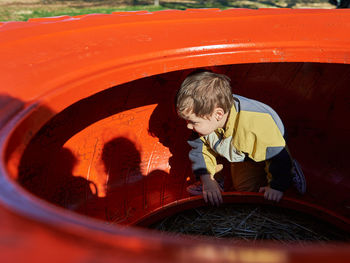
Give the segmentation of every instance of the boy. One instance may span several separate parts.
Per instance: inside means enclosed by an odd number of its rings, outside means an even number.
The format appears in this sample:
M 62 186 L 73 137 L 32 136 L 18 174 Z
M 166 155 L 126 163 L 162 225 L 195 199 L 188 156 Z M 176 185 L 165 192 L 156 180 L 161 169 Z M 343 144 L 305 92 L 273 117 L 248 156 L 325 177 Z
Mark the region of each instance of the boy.
M 237 191 L 256 191 L 263 192 L 266 199 L 278 202 L 282 197 L 284 192 L 291 184 L 293 180 L 297 182 L 298 191 L 304 194 L 306 185 L 304 177 L 299 166 L 291 158 L 287 150 L 284 135 L 284 128 L 281 120 L 274 110 L 263 103 L 237 95 L 232 96 L 230 80 L 227 76 L 210 72 L 200 72 L 188 76 L 181 85 L 176 97 L 176 106 L 179 116 L 187 121 L 187 127 L 195 132 L 188 142 L 192 149 L 188 155 L 192 163 L 192 169 L 197 179 L 201 178 L 201 184 L 190 185 L 187 190 L 193 194 L 203 194 L 204 200 L 213 204 L 219 205 L 222 201 L 221 188 L 213 176 L 221 169 L 216 160 L 216 156 L 221 156 L 231 162 L 231 172 L 234 186 Z M 266 176 L 269 182 L 266 186 Z

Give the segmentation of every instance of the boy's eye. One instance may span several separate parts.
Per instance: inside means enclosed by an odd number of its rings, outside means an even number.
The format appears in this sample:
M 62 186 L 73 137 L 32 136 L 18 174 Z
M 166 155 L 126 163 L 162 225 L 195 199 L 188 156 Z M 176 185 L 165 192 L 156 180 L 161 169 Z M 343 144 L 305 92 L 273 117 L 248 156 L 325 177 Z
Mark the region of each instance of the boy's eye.
M 193 125 L 197 124 L 197 122 L 195 122 L 187 120 L 186 122 Z

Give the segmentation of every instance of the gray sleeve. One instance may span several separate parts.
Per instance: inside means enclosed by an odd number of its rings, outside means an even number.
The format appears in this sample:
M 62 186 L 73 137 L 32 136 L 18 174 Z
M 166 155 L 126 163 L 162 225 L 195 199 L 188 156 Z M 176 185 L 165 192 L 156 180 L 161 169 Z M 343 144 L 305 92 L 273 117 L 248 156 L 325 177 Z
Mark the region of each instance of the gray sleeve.
M 201 175 L 207 174 L 211 174 L 207 167 L 207 165 L 205 161 L 203 152 L 203 148 L 206 147 L 200 137 L 194 133 L 192 137 L 188 142 L 188 143 L 191 147 L 192 148 L 189 153 L 189 159 L 191 160 L 192 164 L 192 170 L 198 180 Z M 216 155 L 212 150 L 210 154 L 214 156 Z

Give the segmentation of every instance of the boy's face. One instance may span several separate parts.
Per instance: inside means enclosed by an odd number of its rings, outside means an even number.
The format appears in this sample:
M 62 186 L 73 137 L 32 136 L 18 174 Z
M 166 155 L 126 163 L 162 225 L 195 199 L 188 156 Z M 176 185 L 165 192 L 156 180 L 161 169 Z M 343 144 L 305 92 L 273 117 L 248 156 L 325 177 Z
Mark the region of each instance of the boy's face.
M 185 115 L 184 119 L 186 120 L 187 124 L 187 128 L 196 132 L 201 136 L 205 136 L 208 135 L 213 132 L 220 127 L 218 120 L 214 117 L 214 114 L 211 115 L 205 118 L 196 116 L 193 112 L 189 114 Z

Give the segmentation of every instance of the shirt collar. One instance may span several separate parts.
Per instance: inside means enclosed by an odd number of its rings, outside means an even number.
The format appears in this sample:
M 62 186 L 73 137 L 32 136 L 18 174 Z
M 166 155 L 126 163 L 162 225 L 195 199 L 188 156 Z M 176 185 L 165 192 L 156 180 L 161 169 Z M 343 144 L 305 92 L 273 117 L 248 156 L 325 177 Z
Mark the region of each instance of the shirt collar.
M 235 125 L 237 114 L 237 112 L 235 106 L 233 105 L 230 110 L 225 127 L 224 128 L 224 137 L 229 137 L 233 135 Z

